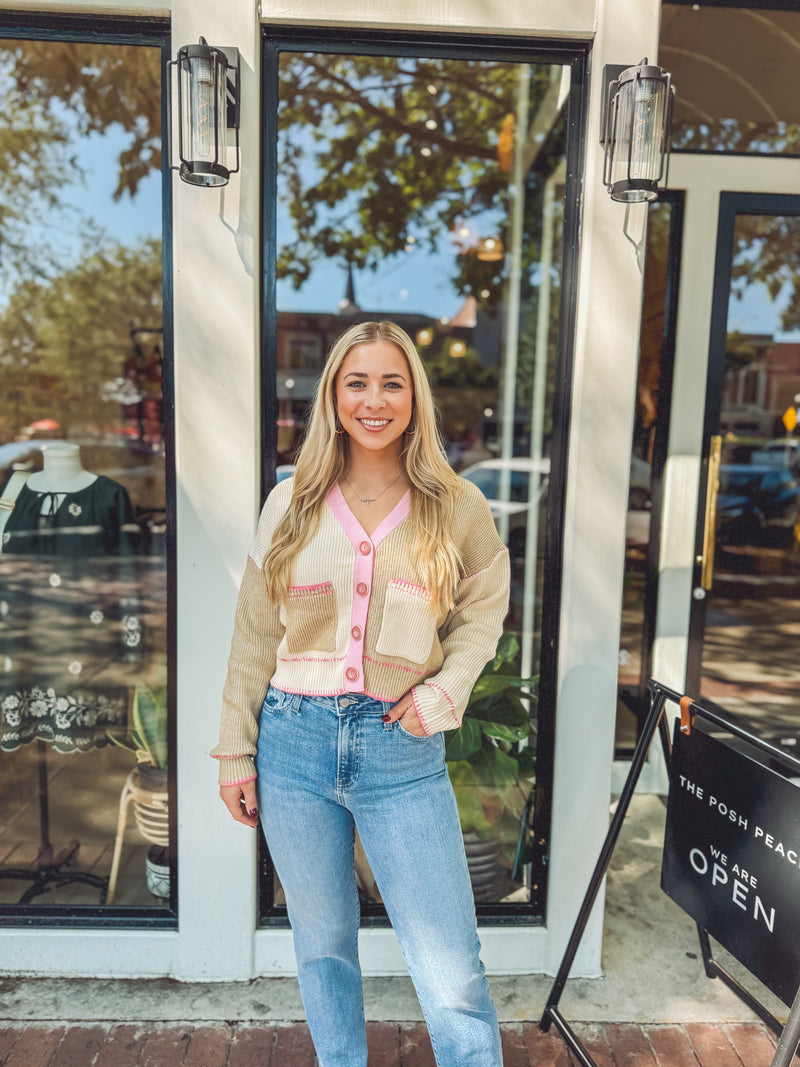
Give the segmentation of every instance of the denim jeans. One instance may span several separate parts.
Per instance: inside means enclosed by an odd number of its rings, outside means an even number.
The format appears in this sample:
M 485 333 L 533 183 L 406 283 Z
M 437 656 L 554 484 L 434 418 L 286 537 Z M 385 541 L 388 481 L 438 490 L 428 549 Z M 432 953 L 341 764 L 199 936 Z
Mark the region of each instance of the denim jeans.
M 261 713 L 257 761 L 260 818 L 285 895 L 292 929 L 301 992 L 320 1067 L 367 1067 L 367 1055 L 361 974 L 358 958 L 359 903 L 354 873 L 354 835 L 356 826 L 404 956 L 426 1019 L 438 1067 L 502 1067 L 502 1056 L 496 1015 L 480 958 L 473 897 L 454 796 L 445 768 L 443 736 L 415 737 L 397 723 L 384 724 L 380 717 L 392 705 L 361 695 L 310 697 L 270 688 Z

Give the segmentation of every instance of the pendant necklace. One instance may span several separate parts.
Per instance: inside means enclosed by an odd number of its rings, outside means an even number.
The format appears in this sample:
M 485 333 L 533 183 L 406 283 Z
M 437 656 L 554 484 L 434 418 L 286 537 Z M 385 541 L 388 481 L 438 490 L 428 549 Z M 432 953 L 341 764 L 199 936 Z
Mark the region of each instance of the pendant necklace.
M 361 498 L 346 476 L 344 476 L 344 481 L 353 493 L 354 495 L 361 503 L 369 505 L 377 500 L 402 477 L 403 472 L 402 471 L 374 497 Z

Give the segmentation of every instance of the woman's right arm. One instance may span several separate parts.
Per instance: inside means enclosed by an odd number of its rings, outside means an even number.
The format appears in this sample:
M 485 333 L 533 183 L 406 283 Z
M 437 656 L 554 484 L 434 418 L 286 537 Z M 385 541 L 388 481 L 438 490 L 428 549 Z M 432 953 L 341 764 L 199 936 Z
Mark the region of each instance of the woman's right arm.
M 248 559 L 238 596 L 233 635 L 224 690 L 219 742 L 210 754 L 219 761 L 220 794 L 234 818 L 251 826 L 257 825 L 257 818 L 248 814 L 256 809 L 254 757 L 256 753 L 261 707 L 276 665 L 277 648 L 283 635 L 278 605 L 272 604 L 267 597 L 262 569 L 263 559 L 272 536 L 272 532 L 284 509 L 281 505 L 286 492 L 283 483 L 280 487 L 284 492 L 271 494 L 263 509 L 253 550 Z

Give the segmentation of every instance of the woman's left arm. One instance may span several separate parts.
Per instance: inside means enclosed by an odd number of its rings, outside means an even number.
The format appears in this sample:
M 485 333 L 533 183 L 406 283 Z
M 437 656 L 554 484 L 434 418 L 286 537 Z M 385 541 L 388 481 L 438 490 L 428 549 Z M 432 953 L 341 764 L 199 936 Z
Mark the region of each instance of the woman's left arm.
M 453 608 L 439 632 L 445 662 L 437 673 L 411 689 L 390 712 L 391 719 L 401 718 L 409 732 L 429 734 L 458 727 L 475 683 L 485 665 L 494 654 L 508 609 L 510 582 L 510 571 L 508 551 L 497 533 L 491 513 L 483 497 L 476 490 L 470 502 L 470 520 L 461 539 L 462 557 L 466 573 L 455 590 Z

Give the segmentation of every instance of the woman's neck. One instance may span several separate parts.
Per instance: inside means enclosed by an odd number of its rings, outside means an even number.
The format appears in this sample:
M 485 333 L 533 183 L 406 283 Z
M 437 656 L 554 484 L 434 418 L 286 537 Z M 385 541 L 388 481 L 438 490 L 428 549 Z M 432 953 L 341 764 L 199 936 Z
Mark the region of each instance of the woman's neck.
M 405 472 L 400 460 L 400 449 L 385 449 L 375 452 L 355 447 L 351 445 L 346 474 L 349 481 L 367 487 L 373 487 L 377 485 L 385 485 L 400 474 Z

